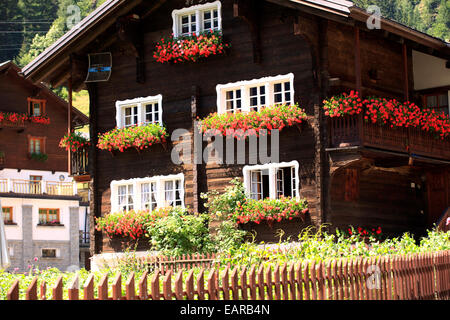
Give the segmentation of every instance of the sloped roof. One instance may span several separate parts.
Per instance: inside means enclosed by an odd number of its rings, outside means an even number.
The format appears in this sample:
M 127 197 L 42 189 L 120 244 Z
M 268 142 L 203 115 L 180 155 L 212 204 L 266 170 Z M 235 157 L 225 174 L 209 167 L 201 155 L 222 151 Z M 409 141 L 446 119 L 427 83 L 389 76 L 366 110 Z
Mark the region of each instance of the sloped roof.
M 67 110 L 69 106 L 67 101 L 66 101 L 57 95 L 45 85 L 41 83 L 37 84 L 33 83 L 28 79 L 23 77 L 19 77 L 24 81 L 29 82 L 30 84 L 43 90 L 56 101 L 59 105 Z M 20 75 L 20 68 L 13 62 L 9 60 L 2 63 L 0 63 L 0 72 L 11 69 L 15 72 Z M 83 113 L 76 108 L 72 107 L 72 113 L 79 119 L 78 123 L 84 125 L 89 124 L 89 118 Z
M 45 66 L 49 66 L 54 58 L 63 53 L 62 51 L 66 49 L 87 34 L 99 32 L 97 27 L 115 10 L 127 5 L 131 8 L 140 4 L 144 0 L 107 0 L 100 6 L 50 46 L 27 65 L 22 70 L 23 75 L 28 78 Z M 354 5 L 353 1 L 343 0 L 278 0 L 277 3 L 281 3 L 285 2 L 302 7 L 307 7 L 363 22 L 367 21 L 367 17 L 370 16 L 366 11 Z M 444 41 L 418 31 L 388 19 L 382 18 L 382 28 L 388 31 L 437 50 L 443 50 L 446 55 L 450 55 L 450 44 Z

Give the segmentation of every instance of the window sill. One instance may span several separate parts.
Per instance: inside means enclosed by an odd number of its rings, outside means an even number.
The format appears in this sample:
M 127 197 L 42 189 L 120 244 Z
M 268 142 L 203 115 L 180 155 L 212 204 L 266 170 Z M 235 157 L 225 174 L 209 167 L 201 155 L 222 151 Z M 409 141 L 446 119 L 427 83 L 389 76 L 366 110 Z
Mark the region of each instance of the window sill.
M 63 227 L 64 225 L 65 224 L 55 223 L 51 223 L 53 224 L 47 223 L 40 223 L 36 225 L 39 226 L 43 226 L 48 227 L 46 226 L 53 227 Z

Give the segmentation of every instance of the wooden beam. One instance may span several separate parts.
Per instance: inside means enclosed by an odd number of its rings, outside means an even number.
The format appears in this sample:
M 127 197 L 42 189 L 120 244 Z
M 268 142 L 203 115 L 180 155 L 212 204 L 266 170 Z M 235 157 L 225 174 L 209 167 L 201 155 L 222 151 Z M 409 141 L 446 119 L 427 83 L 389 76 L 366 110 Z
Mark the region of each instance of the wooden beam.
M 238 17 L 244 20 L 248 25 L 250 30 L 252 42 L 253 50 L 253 57 L 254 63 L 260 64 L 262 62 L 261 39 L 260 23 L 261 11 L 261 5 L 260 1 L 254 0 L 234 0 L 233 11 L 234 17 Z
M 354 43 L 355 49 L 354 47 L 355 65 L 355 87 L 358 92 L 362 95 L 362 86 L 361 65 L 361 61 L 360 40 L 360 30 L 356 25 L 354 28 Z
M 72 77 L 70 76 L 67 83 L 68 89 L 68 110 L 67 114 L 68 128 L 68 134 L 70 135 L 72 131 Z M 68 171 L 69 175 L 72 175 L 72 168 L 71 164 L 72 158 L 71 150 L 68 150 Z
M 402 48 L 403 69 L 404 83 L 404 95 L 405 101 L 409 101 L 409 82 L 408 63 L 408 51 L 406 43 L 403 43 Z
M 192 189 L 193 197 L 193 209 L 194 213 L 199 213 L 199 205 L 200 201 L 198 185 L 199 177 L 199 164 L 196 163 L 195 154 L 196 150 L 195 149 L 195 137 L 197 128 L 196 123 L 197 113 L 199 106 L 200 90 L 198 86 L 192 86 L 191 105 L 191 113 L 193 133 L 194 137 L 192 139 L 192 144 L 191 150 L 194 150 L 192 162 L 192 171 L 193 179 L 192 183 L 193 183 Z

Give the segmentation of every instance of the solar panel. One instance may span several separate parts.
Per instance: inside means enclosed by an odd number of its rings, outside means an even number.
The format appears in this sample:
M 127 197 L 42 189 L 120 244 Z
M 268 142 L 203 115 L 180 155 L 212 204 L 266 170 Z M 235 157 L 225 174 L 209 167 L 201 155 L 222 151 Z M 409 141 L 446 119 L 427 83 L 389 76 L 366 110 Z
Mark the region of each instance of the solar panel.
M 105 53 L 97 53 L 88 55 L 89 59 L 89 64 L 87 76 L 85 82 L 97 82 L 108 81 L 110 77 L 112 69 L 112 56 L 110 52 Z

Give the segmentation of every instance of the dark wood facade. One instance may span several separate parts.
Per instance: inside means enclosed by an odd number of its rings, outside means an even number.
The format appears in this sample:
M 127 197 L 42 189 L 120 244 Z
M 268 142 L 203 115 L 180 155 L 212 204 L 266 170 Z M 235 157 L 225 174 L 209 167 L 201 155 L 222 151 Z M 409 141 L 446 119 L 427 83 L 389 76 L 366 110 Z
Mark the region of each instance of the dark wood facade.
M 430 182 L 431 176 L 438 180 L 448 173 L 449 157 L 445 154 L 436 156 L 433 150 L 423 154 L 423 158 L 411 160 L 410 154 L 404 150 L 395 150 L 387 143 L 371 146 L 369 138 L 363 145 L 358 137 L 361 132 L 355 124 L 353 141 L 339 141 L 333 146 L 332 125 L 322 112 L 321 103 L 324 98 L 336 93 L 357 89 L 364 95 L 374 95 L 404 99 L 419 99 L 413 91 L 411 50 L 423 46 L 382 30 L 369 31 L 362 22 L 294 5 L 289 1 L 252 1 L 251 14 L 247 2 L 241 1 L 222 1 L 222 29 L 225 41 L 233 45 L 226 55 L 212 57 L 195 63 L 159 64 L 152 57 L 156 42 L 162 37 L 172 34 L 172 10 L 186 7 L 186 1 L 159 1 L 151 5 L 134 1 L 128 3 L 129 7 L 115 7 L 108 16 L 102 19 L 103 26 L 95 42 L 87 36 L 80 36 L 80 49 L 65 48 L 54 55 L 60 66 L 60 74 L 48 80 L 58 83 L 64 77 L 65 59 L 69 54 L 85 57 L 88 52 L 111 51 L 114 63 L 110 81 L 87 85 L 91 101 L 91 135 L 95 143 L 96 136 L 115 127 L 116 101 L 159 94 L 163 96 L 163 122 L 169 133 L 178 128 L 188 129 L 192 133 L 195 116 L 203 117 L 216 110 L 216 85 L 290 73 L 294 74 L 295 100 L 309 115 L 300 132 L 297 128 L 284 129 L 280 135 L 280 162 L 298 160 L 300 167 L 300 196 L 309 200 L 310 222 L 317 225 L 326 222 L 340 227 L 350 225 L 380 225 L 390 235 L 405 231 L 423 232 L 440 210 L 449 205 L 449 185 Z M 184 173 L 185 203 L 188 207 L 203 210 L 199 196 L 201 192 L 224 189 L 233 177 L 242 177 L 242 165 L 174 165 L 170 156 L 171 149 L 157 145 L 141 153 L 131 150 L 115 154 L 91 148 L 90 160 L 93 191 L 92 212 L 99 217 L 111 212 L 111 181 L 154 176 Z M 139 27 L 139 33 L 145 49 L 137 57 L 129 53 L 130 43 L 117 36 L 116 22 L 119 17 L 134 13 L 142 17 Z M 91 230 L 96 240 L 91 249 L 95 252 L 111 250 L 108 239 Z M 435 195 L 430 193 L 434 185 L 443 195 L 440 204 L 433 207 Z M 49 66 L 36 71 L 36 78 L 48 78 Z M 77 80 L 75 71 L 74 88 L 83 88 L 82 76 Z
M 36 85 L 19 75 L 20 69 L 11 62 L 4 64 L 0 73 L 0 95 L 2 102 L 0 111 L 7 112 L 25 114 L 29 114 L 29 98 L 45 101 L 45 109 L 42 113 L 50 118 L 50 125 L 38 124 L 27 121 L 20 125 L 11 127 L 7 126 L 2 126 L 0 130 L 0 149 L 4 154 L 4 161 L 0 167 L 3 168 L 11 168 L 35 170 L 57 171 L 68 172 L 68 155 L 67 151 L 59 147 L 60 140 L 67 132 L 67 119 L 68 107 L 67 103 L 42 85 Z M 30 154 L 29 141 L 30 137 L 39 138 L 41 141 L 41 152 L 47 155 L 48 159 L 44 162 L 36 160 L 30 158 Z M 77 111 L 73 111 L 75 123 L 82 124 L 88 121 L 87 117 Z

